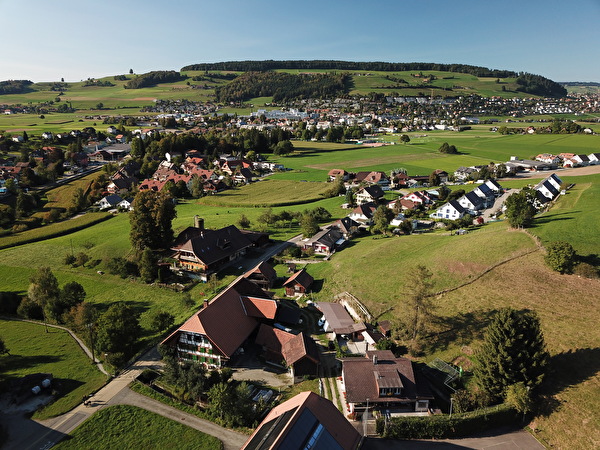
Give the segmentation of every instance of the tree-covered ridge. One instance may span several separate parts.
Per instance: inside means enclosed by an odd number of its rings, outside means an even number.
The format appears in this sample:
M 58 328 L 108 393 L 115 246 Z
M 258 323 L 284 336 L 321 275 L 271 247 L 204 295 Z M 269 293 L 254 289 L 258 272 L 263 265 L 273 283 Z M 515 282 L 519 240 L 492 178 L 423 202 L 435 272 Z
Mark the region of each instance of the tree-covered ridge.
M 567 92 L 565 88 L 559 84 L 542 76 L 506 70 L 489 69 L 484 67 L 461 64 L 417 63 L 361 62 L 326 60 L 287 60 L 281 61 L 265 60 L 263 61 L 236 61 L 196 64 L 183 67 L 182 71 L 189 70 L 206 71 L 210 70 L 233 71 L 265 71 L 281 69 L 286 70 L 337 70 L 350 71 L 355 70 L 378 71 L 440 71 L 461 73 L 473 75 L 478 77 L 517 78 L 520 86 L 520 91 L 542 96 L 555 97 L 566 96 Z
M 567 95 L 567 91 L 565 87 L 560 84 L 541 76 L 525 73 L 521 73 L 517 78 L 516 82 L 519 86 L 516 90 L 536 95 L 551 97 L 563 97 Z
M 152 71 L 141 75 L 140 75 L 135 78 L 130 80 L 125 86 L 126 89 L 136 89 L 153 86 L 160 83 L 175 82 L 187 78 L 176 71 Z
M 287 73 L 271 72 L 247 72 L 227 84 L 216 89 L 217 100 L 223 102 L 247 100 L 251 98 L 272 96 L 274 102 L 296 99 L 320 98 L 337 95 L 348 91 L 349 76 L 345 74 L 301 74 L 295 75 Z
M 7 94 L 18 94 L 22 93 L 27 92 L 27 88 L 32 84 L 32 81 L 26 80 L 7 80 L 5 81 L 0 81 L 0 95 Z

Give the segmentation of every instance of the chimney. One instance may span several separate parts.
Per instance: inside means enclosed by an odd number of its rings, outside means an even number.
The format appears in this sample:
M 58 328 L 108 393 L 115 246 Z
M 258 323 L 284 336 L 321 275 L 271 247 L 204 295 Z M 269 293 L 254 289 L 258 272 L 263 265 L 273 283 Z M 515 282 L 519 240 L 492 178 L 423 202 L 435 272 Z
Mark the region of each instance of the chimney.
M 206 308 L 209 304 L 209 299 L 204 299 L 202 309 Z
M 196 215 L 194 217 L 194 227 L 203 230 L 204 228 L 204 219 L 199 217 L 200 216 Z
M 378 361 L 377 355 L 375 353 L 372 357 L 373 365 L 377 365 Z

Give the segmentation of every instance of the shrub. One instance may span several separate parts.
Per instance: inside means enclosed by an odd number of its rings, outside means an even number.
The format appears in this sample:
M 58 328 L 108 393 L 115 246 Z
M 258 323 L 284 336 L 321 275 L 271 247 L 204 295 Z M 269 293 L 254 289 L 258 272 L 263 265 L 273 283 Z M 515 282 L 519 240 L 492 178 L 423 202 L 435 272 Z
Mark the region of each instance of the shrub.
M 558 241 L 550 243 L 546 248 L 547 252 L 544 258 L 545 262 L 550 268 L 563 274 L 572 272 L 577 258 L 576 253 L 571 244 L 563 241 Z
M 587 263 L 579 263 L 574 267 L 573 273 L 581 277 L 593 279 L 599 278 L 600 276 L 598 269 L 592 265 Z

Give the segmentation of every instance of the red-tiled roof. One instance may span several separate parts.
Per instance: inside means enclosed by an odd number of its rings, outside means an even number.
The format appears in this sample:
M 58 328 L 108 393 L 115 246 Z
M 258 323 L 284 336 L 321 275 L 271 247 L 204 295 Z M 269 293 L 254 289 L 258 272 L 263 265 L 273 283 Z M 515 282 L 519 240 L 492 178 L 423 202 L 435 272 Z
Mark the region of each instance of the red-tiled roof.
M 277 310 L 277 304 L 275 300 L 252 297 L 242 297 L 242 300 L 245 311 L 248 316 L 263 319 L 275 319 Z

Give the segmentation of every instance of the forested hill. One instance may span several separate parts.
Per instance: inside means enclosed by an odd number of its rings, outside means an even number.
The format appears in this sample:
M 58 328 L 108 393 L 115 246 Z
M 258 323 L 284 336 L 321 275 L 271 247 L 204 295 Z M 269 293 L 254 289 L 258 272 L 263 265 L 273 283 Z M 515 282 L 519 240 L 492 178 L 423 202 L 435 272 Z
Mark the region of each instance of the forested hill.
M 286 70 L 332 70 L 349 71 L 356 70 L 379 71 L 419 71 L 428 70 L 452 72 L 469 74 L 479 77 L 516 78 L 519 91 L 541 96 L 556 97 L 566 96 L 567 92 L 565 88 L 559 84 L 542 76 L 520 72 L 491 69 L 483 67 L 460 64 L 412 63 L 366 62 L 359 62 L 328 60 L 285 60 L 281 61 L 269 60 L 262 61 L 234 61 L 214 63 L 193 64 L 183 67 L 182 71 L 190 70 L 201 71 L 240 71 L 244 72 L 253 71 L 257 72 L 281 69 Z

